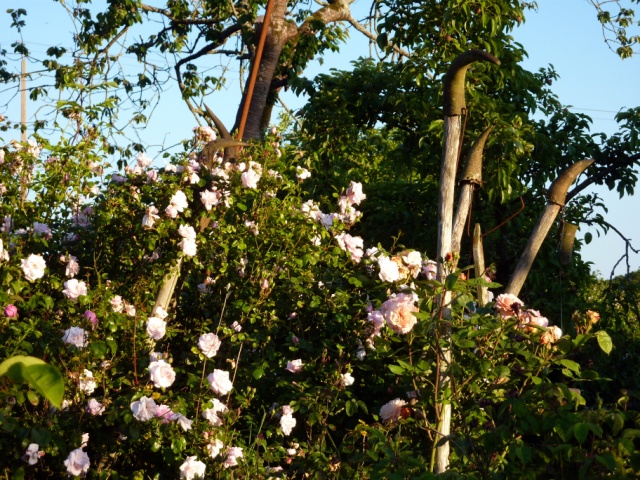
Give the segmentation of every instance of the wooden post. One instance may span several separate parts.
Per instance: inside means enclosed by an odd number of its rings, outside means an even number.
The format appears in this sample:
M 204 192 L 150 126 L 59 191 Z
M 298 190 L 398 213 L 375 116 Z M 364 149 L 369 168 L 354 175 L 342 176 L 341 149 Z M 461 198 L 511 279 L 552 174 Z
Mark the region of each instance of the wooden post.
M 465 77 L 469 65 L 476 61 L 488 61 L 499 65 L 499 60 L 487 53 L 479 50 L 470 50 L 458 56 L 453 62 L 444 78 L 444 129 L 443 152 L 441 168 L 438 213 L 438 244 L 437 251 L 438 269 L 437 278 L 443 285 L 451 264 L 446 264 L 446 259 L 452 252 L 453 214 L 455 179 L 460 148 L 461 116 L 466 110 L 464 91 Z M 443 321 L 440 325 L 440 336 L 441 344 L 438 348 L 438 358 L 439 368 L 437 382 L 439 395 L 443 395 L 450 387 L 449 368 L 453 358 L 450 344 L 451 334 L 450 320 L 451 316 L 450 301 L 452 292 L 444 291 L 437 302 L 440 307 L 440 317 Z M 438 420 L 434 458 L 435 464 L 435 473 L 443 473 L 448 469 L 450 446 L 448 439 L 451 429 L 452 405 L 448 399 L 437 403 Z
M 461 188 L 459 196 L 458 206 L 454 218 L 452 240 L 452 252 L 455 254 L 460 252 L 464 227 L 468 219 L 474 191 L 482 185 L 482 170 L 483 150 L 493 126 L 486 128 L 472 146 L 467 156 L 465 168 L 460 179 Z
M 473 253 L 475 274 L 476 278 L 480 278 L 484 276 L 486 267 L 485 266 L 484 254 L 480 224 L 476 224 L 474 228 L 473 241 Z M 484 307 L 488 302 L 488 287 L 484 286 L 477 286 L 478 303 L 480 307 Z
M 534 260 L 558 213 L 565 204 L 567 191 L 569 187 L 582 172 L 592 164 L 595 160 L 590 159 L 577 162 L 568 168 L 552 183 L 547 196 L 548 202 L 537 223 L 522 254 L 510 281 L 506 288 L 506 293 L 510 293 L 517 296 L 524 284 Z

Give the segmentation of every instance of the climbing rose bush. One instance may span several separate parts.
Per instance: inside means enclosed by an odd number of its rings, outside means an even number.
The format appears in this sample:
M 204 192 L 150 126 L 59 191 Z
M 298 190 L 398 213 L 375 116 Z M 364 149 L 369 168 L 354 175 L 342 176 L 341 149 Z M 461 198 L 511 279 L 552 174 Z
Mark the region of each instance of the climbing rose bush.
M 453 449 L 453 468 L 475 472 L 481 459 L 511 457 L 531 422 L 518 398 L 541 407 L 530 415 L 564 415 L 571 426 L 572 405 L 584 401 L 574 386 L 582 370 L 568 358 L 592 333 L 574 341 L 536 311 L 526 309 L 524 301 L 500 296 L 494 305 L 474 305 L 475 291 L 488 283 L 483 279 L 462 280 L 456 270 L 442 284 L 434 279 L 435 264 L 426 253 L 403 247 L 390 253 L 349 232 L 362 214 L 355 208 L 366 200 L 366 186 L 354 181 L 339 186 L 336 203 L 322 204 L 304 190 L 306 171 L 295 167 L 301 159 L 297 152 L 275 151 L 271 140 L 246 150 L 235 163 L 218 154 L 208 169 L 199 158 L 201 142 L 213 137 L 210 131 L 197 129 L 197 138 L 163 167 L 146 154 L 139 153 L 121 173 L 110 173 L 99 142 L 72 146 L 47 144 L 43 154 L 65 160 L 45 163 L 32 151 L 31 194 L 19 209 L 20 178 L 0 170 L 0 183 L 8 188 L 0 204 L 3 221 L 0 250 L 0 300 L 5 313 L 0 319 L 0 357 L 31 355 L 46 359 L 62 372 L 66 387 L 62 408 L 56 410 L 32 390 L 3 377 L 0 390 L 1 450 L 9 477 L 52 478 L 85 475 L 91 478 L 269 478 L 301 478 L 311 472 L 348 478 L 386 478 L 392 473 L 408 477 L 427 473 L 436 439 L 432 436 L 443 400 L 455 405 L 455 434 L 474 443 L 474 449 Z M 455 391 L 438 389 L 435 351 L 443 347 L 440 296 L 446 287 L 454 293 L 451 342 L 455 349 Z M 542 432 L 540 443 L 558 444 L 558 432 Z M 167 300 L 160 294 L 175 271 L 174 291 Z M 15 162 L 15 150 L 0 148 L 8 164 Z M 506 472 L 505 464 L 491 464 L 486 471 Z

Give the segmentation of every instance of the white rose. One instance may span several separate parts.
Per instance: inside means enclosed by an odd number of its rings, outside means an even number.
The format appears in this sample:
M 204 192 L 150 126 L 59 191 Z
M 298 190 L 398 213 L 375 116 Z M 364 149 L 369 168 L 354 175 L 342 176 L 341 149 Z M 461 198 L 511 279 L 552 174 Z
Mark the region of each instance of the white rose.
M 28 258 L 22 260 L 22 269 L 27 280 L 32 282 L 44 276 L 44 271 L 46 267 L 46 263 L 41 255 L 30 254 Z
M 187 417 L 180 413 L 174 415 L 174 419 L 173 417 L 172 420 L 175 420 L 181 427 L 184 431 L 189 431 L 192 427 L 192 420 L 188 419 Z
M 85 347 L 87 343 L 87 335 L 84 329 L 77 327 L 71 327 L 65 331 L 62 339 L 64 343 L 75 345 L 76 347 L 80 349 Z
M 297 422 L 295 418 L 294 419 L 292 415 L 288 414 L 282 416 L 280 420 L 280 424 L 282 431 L 284 435 L 290 435 L 292 430 L 295 426 Z
M 85 394 L 89 395 L 93 393 L 97 385 L 94 379 L 92 372 L 84 368 L 84 372 L 79 381 L 79 389 Z
M 130 405 L 134 418 L 140 421 L 147 421 L 155 417 L 157 405 L 153 399 L 144 396 L 138 401 L 132 402 Z
M 215 439 L 212 444 L 207 445 L 206 448 L 208 455 L 212 458 L 214 458 L 218 456 L 220 452 L 224 445 L 222 441 L 218 439 Z
M 185 461 L 180 467 L 180 479 L 191 480 L 198 478 L 204 478 L 205 471 L 206 465 L 202 462 L 198 460 L 196 456 L 188 456 Z
M 65 296 L 71 300 L 77 300 L 81 296 L 85 296 L 87 293 L 87 289 L 86 285 L 84 281 L 79 281 L 73 278 L 64 283 L 64 288 L 62 292 Z
M 104 405 L 99 402 L 95 399 L 91 398 L 93 399 L 90 399 L 86 407 L 86 411 L 92 415 L 100 416 L 104 413 L 105 409 Z
M 170 364 L 169 364 L 163 360 L 159 360 L 150 363 L 149 368 L 151 380 L 156 388 L 166 388 L 172 385 L 175 380 L 175 372 Z
M 221 342 L 218 337 L 218 336 L 212 333 L 207 333 L 199 337 L 198 343 L 198 347 L 201 351 L 206 357 L 211 358 L 215 356 L 221 344 Z
M 238 465 L 237 459 L 243 457 L 243 449 L 240 447 L 229 447 L 227 450 L 227 457 L 223 463 L 223 468 L 227 468 Z
M 260 174 L 252 169 L 248 169 L 246 172 L 242 173 L 241 178 L 242 183 L 245 188 L 257 189 L 257 183 L 260 178 Z
M 191 257 L 195 256 L 197 252 L 197 245 L 195 240 L 190 238 L 183 238 L 179 245 L 184 254 Z
M 229 378 L 229 372 L 216 369 L 208 376 L 208 380 L 210 385 L 211 390 L 220 395 L 224 395 L 228 393 L 233 387 L 233 386 Z
M 70 452 L 68 456 L 64 463 L 70 476 L 76 476 L 84 474 L 89 470 L 90 464 L 90 460 L 86 452 L 83 451 L 81 447 Z
M 147 333 L 151 338 L 155 340 L 159 340 L 165 335 L 166 331 L 166 321 L 156 317 L 149 317 L 147 324 Z
M 378 258 L 378 265 L 380 269 L 379 276 L 380 280 L 384 282 L 394 282 L 400 279 L 400 274 L 399 269 L 397 264 L 387 256 L 381 254 Z
M 341 375 L 340 384 L 345 387 L 351 386 L 354 382 L 355 380 L 353 376 L 349 373 L 346 373 Z

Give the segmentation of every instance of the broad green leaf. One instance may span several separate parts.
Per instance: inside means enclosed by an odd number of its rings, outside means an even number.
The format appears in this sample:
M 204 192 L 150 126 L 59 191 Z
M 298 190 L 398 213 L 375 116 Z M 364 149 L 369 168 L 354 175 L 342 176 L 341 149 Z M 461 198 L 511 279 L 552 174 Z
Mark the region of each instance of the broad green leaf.
M 558 359 L 558 363 L 571 370 L 577 373 L 581 372 L 580 371 L 580 366 L 577 362 L 564 358 L 559 360 Z
M 398 365 L 389 365 L 388 367 L 391 372 L 397 375 L 403 375 L 405 371 L 403 368 Z
M 582 422 L 575 424 L 574 429 L 574 435 L 578 443 L 582 444 L 586 440 L 588 433 L 589 435 L 590 430 L 587 424 Z
M 603 352 L 609 355 L 612 350 L 613 346 L 612 340 L 606 331 L 602 330 L 595 333 L 599 345 Z
M 58 369 L 37 358 L 28 356 L 15 356 L 6 360 L 0 364 L 0 376 L 6 375 L 15 382 L 20 383 L 27 383 L 39 393 L 52 403 L 55 407 L 60 408 L 64 393 L 64 381 L 62 375 Z

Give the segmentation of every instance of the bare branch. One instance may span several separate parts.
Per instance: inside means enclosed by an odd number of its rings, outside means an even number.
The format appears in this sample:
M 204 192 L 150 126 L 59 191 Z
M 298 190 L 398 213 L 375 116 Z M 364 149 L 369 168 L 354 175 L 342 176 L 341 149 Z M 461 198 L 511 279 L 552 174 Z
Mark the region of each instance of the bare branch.
M 611 229 L 624 241 L 625 245 L 625 252 L 616 263 L 613 267 L 610 276 L 610 280 L 612 280 L 615 273 L 615 270 L 620 262 L 624 259 L 626 262 L 627 270 L 627 274 L 630 274 L 631 269 L 629 261 L 630 255 L 630 250 L 636 254 L 640 254 L 640 250 L 633 247 L 631 243 L 631 239 L 627 238 L 623 233 L 610 223 L 604 220 L 591 220 L 587 219 L 582 222 L 591 225 L 596 224 L 605 226 L 607 229 Z
M 374 42 L 377 42 L 377 36 L 361 24 L 351 15 L 348 16 L 350 17 L 345 20 L 349 23 L 358 31 Z M 388 44 L 393 50 L 395 52 L 402 56 L 410 58 L 412 54 L 405 50 L 389 41 Z
M 169 10 L 163 9 L 145 4 L 141 4 L 141 9 L 146 12 L 156 13 L 160 14 L 164 16 L 176 24 L 201 25 L 210 25 L 219 24 L 220 20 L 216 18 L 201 19 L 191 18 L 177 18 L 173 16 Z

